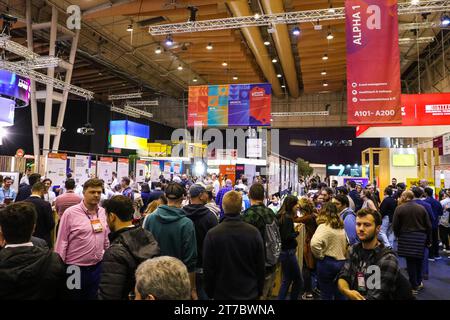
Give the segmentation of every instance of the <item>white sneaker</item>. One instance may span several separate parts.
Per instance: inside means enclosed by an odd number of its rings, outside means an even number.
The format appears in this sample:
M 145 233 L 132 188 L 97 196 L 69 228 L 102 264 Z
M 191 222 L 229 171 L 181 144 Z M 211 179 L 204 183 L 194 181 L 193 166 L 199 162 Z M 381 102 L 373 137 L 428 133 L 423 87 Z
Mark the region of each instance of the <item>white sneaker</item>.
M 443 258 L 440 256 L 438 256 L 433 259 L 439 260 Z

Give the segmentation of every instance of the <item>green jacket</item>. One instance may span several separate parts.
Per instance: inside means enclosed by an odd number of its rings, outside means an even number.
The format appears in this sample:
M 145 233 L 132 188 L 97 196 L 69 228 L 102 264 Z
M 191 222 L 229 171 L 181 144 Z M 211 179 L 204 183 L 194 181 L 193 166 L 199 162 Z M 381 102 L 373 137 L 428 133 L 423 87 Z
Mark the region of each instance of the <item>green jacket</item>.
M 151 232 L 156 239 L 160 247 L 160 252 L 161 256 L 171 256 L 180 259 L 186 266 L 189 272 L 194 272 L 196 267 L 197 257 L 197 248 L 195 230 L 194 225 L 191 219 L 189 219 L 181 209 L 174 207 L 170 207 L 166 205 L 162 205 L 153 213 L 148 216 L 144 223 L 143 228 Z

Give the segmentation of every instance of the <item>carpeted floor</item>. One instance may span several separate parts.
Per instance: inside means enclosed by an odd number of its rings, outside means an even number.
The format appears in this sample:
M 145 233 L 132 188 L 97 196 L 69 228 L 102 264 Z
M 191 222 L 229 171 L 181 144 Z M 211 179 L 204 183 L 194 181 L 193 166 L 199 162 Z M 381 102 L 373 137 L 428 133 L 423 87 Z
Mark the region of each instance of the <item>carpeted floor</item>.
M 441 253 L 442 259 L 434 261 L 435 262 L 429 261 L 429 279 L 423 281 L 424 285 L 424 289 L 416 296 L 418 300 L 450 300 L 450 260 L 447 253 Z M 399 260 L 401 268 L 406 268 L 406 264 L 405 259 L 401 258 Z

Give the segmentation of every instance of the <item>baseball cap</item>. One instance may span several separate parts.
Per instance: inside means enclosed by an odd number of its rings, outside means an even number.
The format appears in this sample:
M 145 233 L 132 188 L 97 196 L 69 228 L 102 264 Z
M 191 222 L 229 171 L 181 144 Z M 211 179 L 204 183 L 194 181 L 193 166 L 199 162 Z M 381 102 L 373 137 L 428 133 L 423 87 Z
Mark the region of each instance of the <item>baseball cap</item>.
M 191 186 L 189 190 L 189 194 L 191 198 L 195 198 L 199 196 L 203 193 L 207 191 L 206 190 L 205 186 L 199 183 L 196 183 Z

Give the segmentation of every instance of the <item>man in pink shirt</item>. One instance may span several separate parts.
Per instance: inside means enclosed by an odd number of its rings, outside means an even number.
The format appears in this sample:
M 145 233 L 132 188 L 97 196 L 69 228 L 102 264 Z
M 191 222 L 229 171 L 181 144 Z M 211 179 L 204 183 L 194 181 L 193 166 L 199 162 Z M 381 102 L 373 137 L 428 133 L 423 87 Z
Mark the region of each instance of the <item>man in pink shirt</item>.
M 65 186 L 66 192 L 56 197 L 55 203 L 55 207 L 57 212 L 60 219 L 65 211 L 67 209 L 72 206 L 79 204 L 82 200 L 82 198 L 74 192 L 75 186 L 75 180 L 70 178 L 65 181 Z
M 69 290 L 70 296 L 74 299 L 96 299 L 100 279 L 101 269 L 101 263 L 104 252 L 109 246 L 108 236 L 109 232 L 105 211 L 104 209 L 98 206 L 100 201 L 103 187 L 103 182 L 98 179 L 88 179 L 83 186 L 83 201 L 78 204 L 67 209 L 62 216 L 60 222 L 58 235 L 55 246 L 55 250 L 61 257 L 64 262 L 67 266 L 74 265 L 80 267 L 81 277 L 81 288 Z

